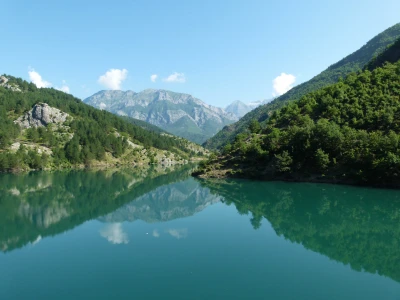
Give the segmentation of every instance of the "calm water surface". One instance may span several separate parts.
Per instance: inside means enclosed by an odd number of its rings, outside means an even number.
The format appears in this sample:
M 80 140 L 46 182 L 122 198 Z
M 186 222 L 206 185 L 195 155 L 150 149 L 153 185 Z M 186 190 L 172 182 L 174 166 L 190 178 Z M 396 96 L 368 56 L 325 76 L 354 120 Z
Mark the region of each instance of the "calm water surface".
M 229 180 L 225 181 L 200 181 L 189 177 L 189 169 L 185 168 L 167 173 L 122 171 L 36 173 L 25 175 L 0 174 L 0 299 L 400 299 L 400 191 L 381 190 L 329 185 Z

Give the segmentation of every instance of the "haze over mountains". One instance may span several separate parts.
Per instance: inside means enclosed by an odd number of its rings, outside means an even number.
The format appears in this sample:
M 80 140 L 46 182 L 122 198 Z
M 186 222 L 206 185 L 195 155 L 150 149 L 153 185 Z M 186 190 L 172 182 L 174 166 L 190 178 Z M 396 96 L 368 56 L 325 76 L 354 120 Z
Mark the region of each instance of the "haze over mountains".
M 225 111 L 233 114 L 237 117 L 240 118 L 252 110 L 256 108 L 261 105 L 268 103 L 271 100 L 267 100 L 255 101 L 247 103 L 247 104 L 239 100 L 237 100 L 228 105 L 225 109 Z

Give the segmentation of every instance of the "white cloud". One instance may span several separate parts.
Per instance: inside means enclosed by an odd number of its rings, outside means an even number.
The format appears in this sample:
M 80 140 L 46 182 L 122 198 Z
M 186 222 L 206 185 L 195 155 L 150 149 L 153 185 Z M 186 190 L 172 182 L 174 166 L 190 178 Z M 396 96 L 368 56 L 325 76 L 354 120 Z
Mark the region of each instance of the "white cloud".
M 163 79 L 164 82 L 169 82 L 184 83 L 186 80 L 184 73 L 182 73 L 174 72 L 174 73 L 170 75 L 166 78 Z
M 277 76 L 273 81 L 273 90 L 274 88 L 273 96 L 279 96 L 285 93 L 291 89 L 296 80 L 295 76 L 291 74 L 281 73 L 281 75 Z
M 43 79 L 41 75 L 32 68 L 29 68 L 28 74 L 31 81 L 32 82 L 39 88 L 47 88 L 52 87 L 52 84 L 49 82 Z M 55 87 L 55 89 L 62 91 L 66 93 L 70 93 L 70 89 L 65 80 L 62 81 L 62 86 L 60 87 Z
M 125 69 L 119 70 L 121 69 L 110 69 L 103 75 L 99 77 L 98 82 L 99 83 L 107 88 L 111 89 L 112 90 L 120 90 L 122 82 L 126 79 L 128 71 Z
M 153 230 L 153 234 L 152 232 L 153 237 L 158 238 L 160 235 L 158 231 L 159 230 L 154 229 L 156 230 Z
M 30 80 L 39 88 L 46 88 L 51 87 L 52 84 L 49 82 L 44 80 L 39 73 L 34 70 L 35 69 L 30 69 L 28 72 Z
M 156 82 L 156 81 L 158 77 L 158 75 L 156 74 L 154 74 L 150 76 L 150 78 L 152 82 Z
M 122 224 L 120 223 L 114 223 L 107 225 L 101 230 L 100 231 L 101 236 L 107 239 L 110 243 L 115 244 L 127 244 L 129 241 L 127 234 L 123 231 Z
M 60 88 L 55 88 L 66 93 L 70 93 L 70 88 L 68 86 L 64 85 Z
M 188 234 L 188 230 L 185 228 L 181 229 L 168 229 L 166 232 L 177 239 L 186 238 Z
M 62 83 L 63 85 L 60 87 L 55 87 L 55 89 L 62 91 L 66 93 L 70 93 L 70 89 L 67 85 L 65 80 L 63 80 Z

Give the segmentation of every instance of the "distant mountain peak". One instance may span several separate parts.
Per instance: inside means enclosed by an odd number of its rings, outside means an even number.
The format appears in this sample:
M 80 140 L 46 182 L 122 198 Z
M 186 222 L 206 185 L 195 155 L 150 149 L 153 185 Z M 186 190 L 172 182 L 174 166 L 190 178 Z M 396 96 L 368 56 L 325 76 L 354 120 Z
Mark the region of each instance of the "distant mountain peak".
M 229 106 L 231 105 L 244 104 L 245 106 L 245 103 L 239 100 L 236 100 L 232 102 Z
M 239 100 L 235 100 L 229 105 L 225 108 L 225 111 L 233 114 L 238 118 L 240 118 L 252 110 L 261 105 L 269 101 L 270 100 L 265 100 L 255 101 L 247 103 L 247 104 Z
M 179 93 L 162 89 L 146 89 L 138 93 L 131 91 L 101 91 L 84 100 L 84 102 L 95 107 L 103 109 L 119 115 L 123 115 L 138 119 L 160 127 L 171 133 L 188 139 L 197 143 L 201 143 L 212 136 L 225 126 L 230 124 L 238 119 L 235 115 L 220 108 L 205 103 L 189 94 L 183 93 Z

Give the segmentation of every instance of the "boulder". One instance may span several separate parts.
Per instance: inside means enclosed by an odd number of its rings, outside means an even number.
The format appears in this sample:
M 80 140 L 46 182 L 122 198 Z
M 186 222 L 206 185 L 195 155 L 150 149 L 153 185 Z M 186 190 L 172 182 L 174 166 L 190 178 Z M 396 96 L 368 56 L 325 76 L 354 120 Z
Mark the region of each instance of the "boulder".
M 14 122 L 19 125 L 23 128 L 40 127 L 46 126 L 49 124 L 63 124 L 66 120 L 69 115 L 67 113 L 63 112 L 58 109 L 52 107 L 45 103 L 38 103 L 28 112 L 24 115 L 20 117 Z

